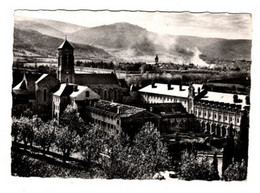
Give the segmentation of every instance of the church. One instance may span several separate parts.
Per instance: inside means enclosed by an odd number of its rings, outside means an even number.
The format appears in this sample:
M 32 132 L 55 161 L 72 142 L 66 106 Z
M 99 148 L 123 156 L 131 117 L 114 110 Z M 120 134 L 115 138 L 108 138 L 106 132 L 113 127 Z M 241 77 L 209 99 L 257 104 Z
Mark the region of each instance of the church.
M 65 39 L 62 44 L 58 48 L 58 68 L 56 73 L 42 74 L 27 72 L 25 72 L 21 81 L 16 85 L 12 89 L 13 100 L 12 115 L 26 115 L 28 116 L 36 114 L 44 119 L 48 119 L 52 117 L 59 116 L 64 109 L 64 104 L 82 101 L 84 97 L 82 98 L 83 94 L 87 98 L 92 100 L 95 99 L 102 99 L 112 101 L 121 102 L 122 98 L 122 86 L 116 75 L 112 73 L 108 74 L 76 74 L 74 68 L 74 48 L 65 37 Z

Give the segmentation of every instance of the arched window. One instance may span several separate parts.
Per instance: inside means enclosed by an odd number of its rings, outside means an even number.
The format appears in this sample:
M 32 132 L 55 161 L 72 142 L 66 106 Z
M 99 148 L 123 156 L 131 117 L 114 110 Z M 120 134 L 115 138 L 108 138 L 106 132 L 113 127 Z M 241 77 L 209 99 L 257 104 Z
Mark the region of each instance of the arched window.
M 43 97 L 44 103 L 46 101 L 47 93 L 45 88 L 44 90 Z

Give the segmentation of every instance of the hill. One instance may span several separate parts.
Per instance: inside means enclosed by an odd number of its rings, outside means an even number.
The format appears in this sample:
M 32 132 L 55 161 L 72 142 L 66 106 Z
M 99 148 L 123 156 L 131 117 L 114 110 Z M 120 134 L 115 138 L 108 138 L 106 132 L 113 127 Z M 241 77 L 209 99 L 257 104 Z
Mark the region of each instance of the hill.
M 65 40 L 63 39 L 45 35 L 33 30 L 23 30 L 15 28 L 14 31 L 14 46 L 13 44 L 14 51 L 17 51 L 25 53 L 28 52 L 33 53 L 42 57 L 56 57 L 57 53 L 57 49 L 60 44 Z M 84 44 L 79 44 L 71 42 L 72 45 L 75 49 L 74 54 L 75 58 L 94 59 L 92 58 L 106 59 L 113 58 L 112 56 L 102 49 L 93 47 L 93 46 L 88 45 Z
M 104 53 L 105 51 L 111 55 L 122 60 L 129 61 L 135 61 L 154 62 L 155 54 L 158 54 L 160 62 L 190 63 L 196 62 L 202 64 L 209 63 L 213 63 L 217 60 L 227 60 L 231 61 L 242 60 L 251 60 L 251 40 L 235 40 L 215 38 L 206 38 L 191 36 L 185 36 L 179 35 L 177 36 L 164 34 L 164 35 L 151 32 L 139 26 L 127 23 L 118 23 L 93 27 L 89 28 L 68 23 L 41 19 L 36 19 L 32 20 L 16 21 L 15 26 L 21 30 L 33 30 L 49 36 L 49 38 L 53 37 L 64 38 L 65 34 L 68 35 L 70 41 L 83 45 L 84 44 L 93 46 L 102 50 L 102 52 L 97 50 L 95 54 L 91 56 L 96 57 L 104 57 Z M 33 39 L 29 44 L 33 44 L 33 41 L 37 41 L 37 39 Z M 40 45 L 44 48 L 50 47 L 47 45 Z M 29 39 L 22 42 L 28 44 Z M 94 47 L 88 47 L 87 50 L 90 50 Z M 38 46 L 38 51 L 42 48 Z M 53 42 L 45 40 L 52 44 Z M 78 46 L 84 50 L 82 46 Z M 78 52 L 82 54 L 82 50 Z

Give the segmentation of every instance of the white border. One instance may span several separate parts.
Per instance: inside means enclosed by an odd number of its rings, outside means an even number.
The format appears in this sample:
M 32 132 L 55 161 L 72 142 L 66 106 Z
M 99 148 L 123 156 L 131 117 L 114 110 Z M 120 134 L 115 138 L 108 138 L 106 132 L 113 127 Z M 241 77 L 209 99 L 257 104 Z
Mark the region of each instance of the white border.
M 133 0 L 127 1 L 102 1 L 98 0 L 92 1 L 79 1 L 75 0 L 71 1 L 55 1 L 47 0 L 43 1 L 27 0 L 11 0 L 2 2 L 0 14 L 1 34 L 1 42 L 0 51 L 2 60 L 1 61 L 1 85 L 2 89 L 1 96 L 1 127 L 0 131 L 1 141 L 1 186 L 2 192 L 77 192 L 132 192 L 177 192 L 228 192 L 256 192 L 260 190 L 257 185 L 259 176 L 259 151 L 257 148 L 259 145 L 258 138 L 259 134 L 258 121 L 259 95 L 258 76 L 260 65 L 259 56 L 259 23 L 259 5 L 258 1 L 242 0 L 218 0 L 214 1 L 198 0 L 194 1 L 190 0 L 170 0 L 148 1 Z M 250 121 L 249 166 L 249 175 L 247 182 L 201 182 L 195 181 L 191 182 L 179 181 L 119 181 L 101 180 L 63 179 L 58 178 L 54 179 L 28 178 L 12 177 L 10 174 L 10 153 L 11 141 L 10 136 L 11 95 L 11 88 L 12 76 L 11 72 L 12 58 L 13 28 L 13 11 L 16 9 L 40 9 L 92 9 L 96 10 L 101 9 L 124 10 L 144 10 L 153 11 L 157 10 L 166 11 L 183 11 L 202 12 L 206 11 L 215 12 L 243 12 L 252 13 L 253 21 L 253 47 L 252 58 L 253 62 L 252 67 L 251 110 Z

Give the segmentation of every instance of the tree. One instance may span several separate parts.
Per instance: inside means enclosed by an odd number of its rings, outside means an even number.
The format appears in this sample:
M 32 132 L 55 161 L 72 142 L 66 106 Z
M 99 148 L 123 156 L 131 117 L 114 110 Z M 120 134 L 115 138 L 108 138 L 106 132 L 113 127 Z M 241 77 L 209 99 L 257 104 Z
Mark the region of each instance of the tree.
M 104 158 L 103 166 L 108 177 L 109 178 L 137 179 L 151 179 L 157 172 L 162 171 L 169 169 L 170 165 L 170 159 L 166 145 L 162 142 L 160 134 L 154 126 L 155 125 L 146 124 L 136 135 L 132 141 L 130 141 L 130 138 L 125 136 L 115 136 L 109 141 L 114 143 L 107 147 L 107 152 L 108 158 Z
M 19 119 L 18 119 L 15 117 L 13 117 L 12 120 L 12 127 L 11 134 L 15 143 L 17 142 L 18 138 L 19 134 L 20 136 L 21 129 L 19 125 Z
M 41 147 L 43 151 L 43 155 L 45 155 L 45 151 L 49 152 L 49 149 L 54 142 L 55 140 L 55 128 L 52 121 L 47 123 L 42 123 L 35 131 L 35 141 L 36 145 L 42 146 Z
M 217 172 L 214 168 L 212 164 L 210 164 L 210 163 L 206 157 L 198 157 L 193 153 L 189 153 L 188 151 L 184 151 L 184 152 L 181 157 L 180 165 L 178 173 L 178 177 L 181 179 L 188 180 L 215 180 L 216 172 Z
M 109 140 L 109 133 L 99 127 L 92 125 L 91 125 L 87 127 L 86 132 L 80 139 L 78 148 L 87 164 L 90 166 L 92 165 L 96 165 L 98 162 L 102 152 L 104 153 L 106 144 Z
M 69 104 L 63 113 L 60 118 L 60 125 L 68 127 L 68 128 L 70 131 L 74 131 L 81 136 L 85 133 L 85 127 L 84 122 L 80 116 L 78 112 L 76 107 Z
M 18 120 L 15 121 L 15 125 L 13 125 L 17 128 L 15 129 L 20 128 L 15 132 L 13 134 L 15 133 L 19 135 L 15 136 L 17 137 L 18 141 L 23 141 L 24 145 L 24 149 L 28 148 L 27 147 L 28 142 L 32 146 L 34 136 L 32 122 L 29 118 L 21 116 Z
M 223 179 L 226 181 L 232 181 L 234 180 L 239 181 L 246 180 L 247 176 L 247 168 L 246 164 L 244 160 L 241 161 L 243 162 L 232 162 L 232 164 L 230 164 L 224 172 L 223 175 Z
M 77 149 L 77 145 L 78 145 L 80 139 L 79 136 L 75 130 L 73 130 L 71 131 L 68 126 L 57 126 L 55 129 L 55 137 L 56 135 L 55 143 L 59 150 L 62 152 L 63 156 L 63 163 L 66 163 L 67 158 L 68 159 L 72 152 L 73 152 Z

